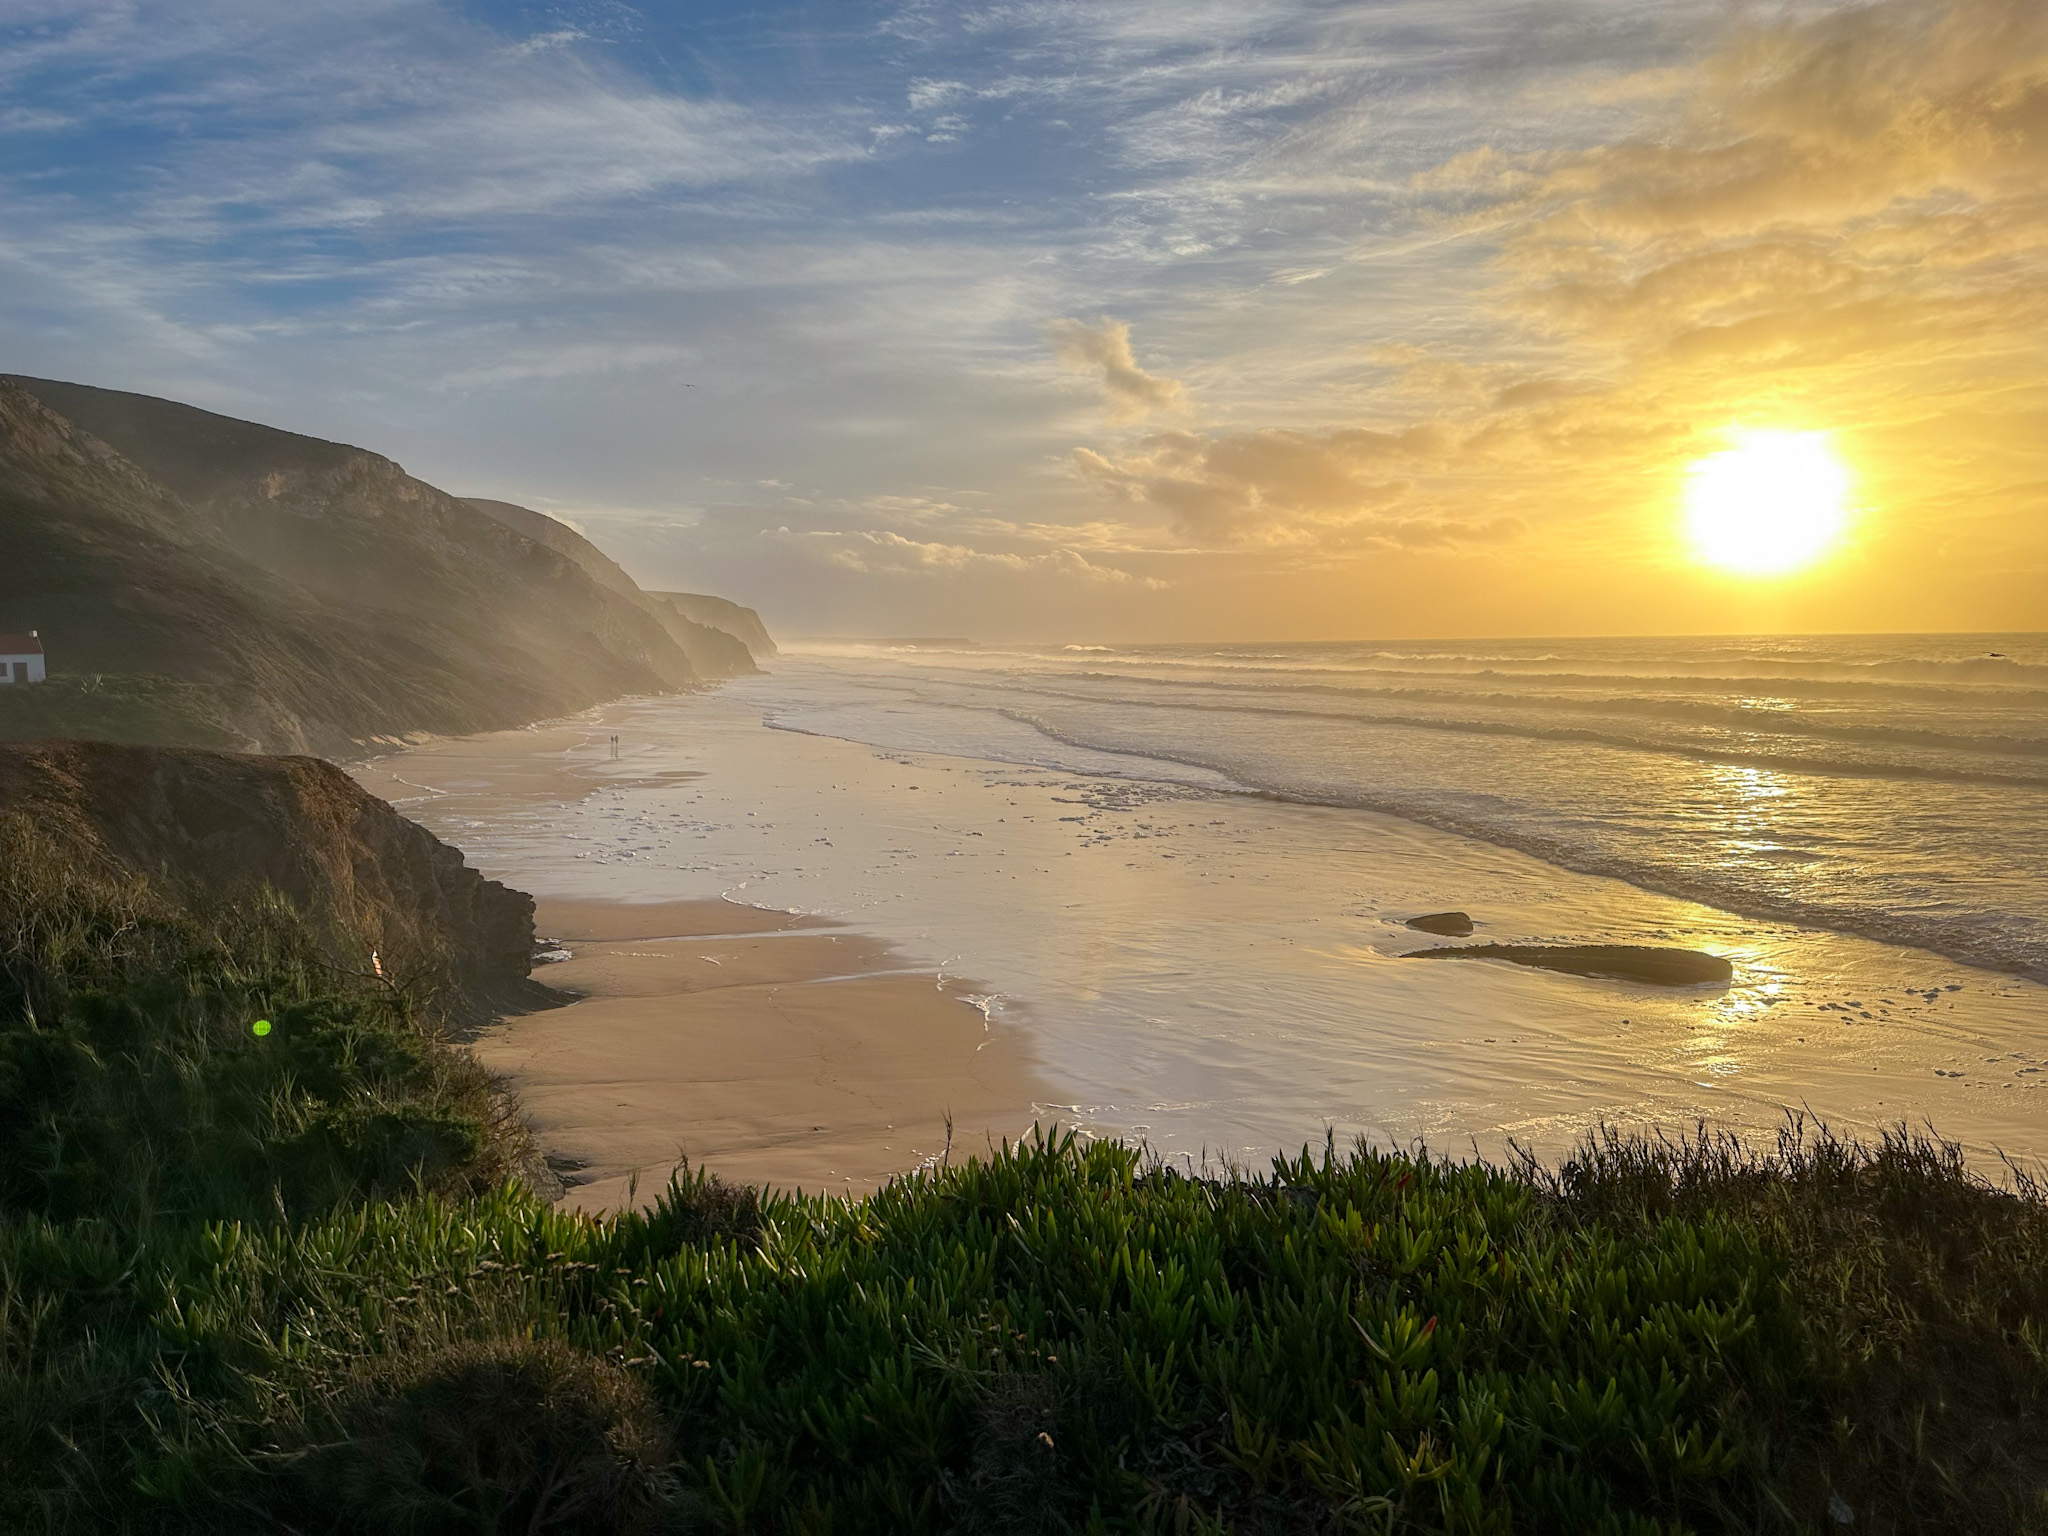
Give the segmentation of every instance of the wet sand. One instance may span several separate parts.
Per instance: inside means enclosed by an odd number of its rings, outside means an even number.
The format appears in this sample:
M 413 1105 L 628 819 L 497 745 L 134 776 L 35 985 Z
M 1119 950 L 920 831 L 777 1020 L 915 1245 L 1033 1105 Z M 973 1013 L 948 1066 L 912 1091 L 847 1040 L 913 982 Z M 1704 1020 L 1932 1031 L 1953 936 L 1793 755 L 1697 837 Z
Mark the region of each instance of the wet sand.
M 617 1180 L 637 1166 L 662 1177 L 677 1148 L 730 1171 L 846 1190 L 929 1155 L 945 1102 L 954 1106 L 961 1145 L 1030 1121 L 1034 1107 L 1088 1134 L 1141 1138 L 1163 1156 L 1259 1165 L 1330 1133 L 1498 1156 L 1510 1139 L 1548 1157 L 1600 1124 L 1686 1128 L 1696 1120 L 1768 1139 L 1789 1112 L 1810 1111 L 1850 1134 L 1928 1120 L 1995 1172 L 1999 1150 L 2030 1162 L 2048 1152 L 2048 988 L 1924 953 L 1703 907 L 1371 812 L 1285 803 L 1131 774 L 1131 759 L 1046 768 L 763 728 L 774 676 L 682 698 L 629 700 L 547 728 L 414 747 L 372 766 L 395 802 L 496 878 L 555 902 L 714 903 L 830 917 L 848 925 L 759 940 L 792 967 L 820 934 L 838 934 L 842 977 L 914 969 L 906 993 L 933 1007 L 939 977 L 965 977 L 992 1019 L 986 1037 L 1024 1068 L 993 1100 L 969 1098 L 976 1072 L 953 1073 L 917 1123 L 890 1107 L 865 1121 L 869 1166 L 822 1142 L 805 1164 L 802 1137 L 832 1135 L 841 1123 L 788 1097 L 838 1089 L 845 1103 L 928 1064 L 913 1047 L 892 1058 L 850 1019 L 844 1052 L 804 1040 L 798 1008 L 735 1056 L 745 1079 L 693 1079 L 686 1033 L 586 1037 L 570 1021 L 620 1017 L 634 995 L 676 997 L 678 1015 L 744 1029 L 670 973 L 592 944 L 658 952 L 685 927 L 595 928 L 574 962 L 539 974 L 568 984 L 585 963 L 608 990 L 555 1019 L 518 1020 L 492 1041 L 537 1043 L 512 1069 L 557 1144 Z M 1414 966 L 1413 915 L 1465 910 L 1480 942 L 1553 948 L 1624 945 L 1698 950 L 1731 962 L 1728 983 L 1668 987 L 1507 963 Z M 788 971 L 763 971 L 717 1007 L 800 987 Z
M 641 1202 L 657 1193 L 680 1158 L 738 1181 L 841 1193 L 870 1191 L 891 1176 L 945 1154 L 950 1116 L 956 1152 L 1026 1131 L 1034 1118 L 1032 1069 L 1010 1034 L 992 1027 L 959 983 L 907 967 L 890 946 L 854 931 L 728 902 L 618 903 L 550 899 L 539 904 L 538 928 L 573 955 L 539 970 L 539 980 L 584 996 L 573 1005 L 516 1018 L 487 1033 L 475 1049 L 483 1063 L 511 1079 L 544 1146 L 577 1165 L 566 1202 L 585 1209 L 619 1208 L 636 1179 Z
M 592 1211 L 651 1201 L 682 1159 L 735 1181 L 858 1194 L 947 1153 L 962 1155 L 1028 1132 L 1046 1095 L 1015 1032 L 986 1018 L 969 983 L 912 964 L 888 943 L 839 924 L 722 900 L 616 901 L 553 897 L 537 890 L 537 932 L 569 957 L 537 968 L 535 978 L 579 998 L 567 1006 L 513 1018 L 488 1029 L 472 1046 L 481 1062 L 510 1081 L 541 1142 L 570 1184 L 563 1203 Z M 415 815 L 424 802 L 457 799 L 475 816 L 546 815 L 599 787 L 635 781 L 593 774 L 586 728 L 547 728 L 425 743 L 353 770 L 357 781 Z M 697 775 L 669 769 L 648 781 L 664 785 Z

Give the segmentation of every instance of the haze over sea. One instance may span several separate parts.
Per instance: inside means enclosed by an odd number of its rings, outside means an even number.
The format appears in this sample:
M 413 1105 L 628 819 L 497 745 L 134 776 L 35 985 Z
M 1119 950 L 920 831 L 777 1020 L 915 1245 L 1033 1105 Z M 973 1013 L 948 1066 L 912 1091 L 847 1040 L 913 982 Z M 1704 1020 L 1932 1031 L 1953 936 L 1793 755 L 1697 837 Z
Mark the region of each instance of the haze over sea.
M 711 895 L 846 920 L 898 943 L 909 962 L 973 981 L 994 1028 L 1017 1031 L 1058 1093 L 1042 1114 L 1190 1157 L 1257 1158 L 1320 1130 L 1498 1152 L 1509 1139 L 1553 1151 L 1601 1121 L 1768 1129 L 1800 1107 L 1852 1128 L 1928 1120 L 1978 1153 L 2047 1154 L 2048 990 L 2048 646 L 2038 635 L 1129 646 L 812 643 L 713 693 L 623 702 L 591 713 L 573 759 L 606 787 L 547 807 L 470 791 L 444 769 L 407 808 L 500 877 L 545 895 L 656 899 Z M 1438 943 L 1404 919 L 1452 907 L 1474 915 L 1474 941 L 1660 944 L 1714 950 L 1737 965 L 1730 987 L 1663 988 L 1497 964 L 1406 965 L 1402 955 Z

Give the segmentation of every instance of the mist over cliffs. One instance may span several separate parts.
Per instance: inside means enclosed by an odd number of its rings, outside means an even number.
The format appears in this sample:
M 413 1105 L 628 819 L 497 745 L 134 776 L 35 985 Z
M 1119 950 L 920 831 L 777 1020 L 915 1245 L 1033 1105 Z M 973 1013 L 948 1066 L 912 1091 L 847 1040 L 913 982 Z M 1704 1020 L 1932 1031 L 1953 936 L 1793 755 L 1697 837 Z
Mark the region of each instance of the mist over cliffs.
M 754 611 L 718 598 L 707 601 L 723 605 L 725 623 L 694 613 L 675 599 L 682 595 L 643 591 L 620 566 L 577 530 L 540 512 L 511 503 L 483 498 L 466 498 L 469 505 L 570 559 L 601 585 L 628 598 L 653 615 L 701 674 L 708 677 L 741 675 L 755 671 L 756 655 L 773 655 L 775 649 Z M 766 644 L 758 649 L 754 633 Z
M 753 668 L 745 644 L 645 593 L 575 530 L 508 503 L 480 505 L 429 486 L 374 452 L 266 427 L 148 396 L 38 379 L 0 376 L 0 630 L 39 630 L 57 681 L 0 703 L 0 736 L 78 735 L 346 756 L 383 737 L 505 728 L 630 694 L 665 691 Z
M 756 661 L 778 655 L 778 647 L 755 610 L 722 597 L 712 595 L 659 591 L 648 595 L 666 603 L 688 620 L 729 633 L 742 641 Z

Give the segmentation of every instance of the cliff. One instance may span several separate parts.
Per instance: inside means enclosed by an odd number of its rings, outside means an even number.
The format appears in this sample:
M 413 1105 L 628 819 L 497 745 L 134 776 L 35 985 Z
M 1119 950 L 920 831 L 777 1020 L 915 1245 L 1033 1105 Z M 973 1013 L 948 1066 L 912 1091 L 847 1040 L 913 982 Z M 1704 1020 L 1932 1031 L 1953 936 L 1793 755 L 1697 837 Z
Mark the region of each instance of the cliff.
M 756 671 L 752 649 L 727 626 L 691 618 L 672 604 L 642 590 L 629 574 L 584 535 L 550 516 L 516 504 L 485 498 L 467 498 L 468 504 L 527 537 L 571 559 L 595 581 L 640 606 L 657 620 L 681 649 L 699 674 L 707 678 L 743 675 Z M 733 611 L 751 615 L 751 611 L 726 602 Z
M 778 648 L 755 610 L 716 596 L 657 591 L 649 595 L 666 602 L 692 622 L 717 628 L 741 640 L 756 661 L 776 656 Z
M 532 899 L 468 868 L 461 854 L 365 791 L 333 764 L 311 757 L 270 757 L 77 741 L 0 744 L 0 817 L 31 827 L 62 854 L 99 873 L 138 876 L 171 905 L 202 914 L 273 888 L 310 921 L 330 959 L 349 970 L 369 971 L 373 952 L 386 976 L 438 997 L 459 1017 L 550 1001 L 554 994 L 528 979 L 533 945 Z
M 32 379 L 0 379 L 0 629 L 40 629 L 56 673 L 113 675 L 117 697 L 147 677 L 182 702 L 157 738 L 343 755 L 377 737 L 504 728 L 626 695 L 683 687 L 701 675 L 656 613 L 594 578 L 579 562 L 420 480 L 379 455 L 138 395 Z M 105 737 L 135 734 L 128 718 L 99 709 L 74 686 L 0 708 L 0 736 L 40 730 Z

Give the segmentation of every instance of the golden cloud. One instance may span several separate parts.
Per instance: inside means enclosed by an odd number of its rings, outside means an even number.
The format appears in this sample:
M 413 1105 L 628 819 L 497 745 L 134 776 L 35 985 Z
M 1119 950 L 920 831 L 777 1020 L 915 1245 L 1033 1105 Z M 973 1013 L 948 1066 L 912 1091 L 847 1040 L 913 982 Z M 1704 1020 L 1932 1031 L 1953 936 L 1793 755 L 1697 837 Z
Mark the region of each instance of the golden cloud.
M 2048 9 L 2034 0 L 1889 0 L 1804 21 L 1746 28 L 1696 71 L 1660 134 L 1516 166 L 1517 184 L 1486 216 L 1513 219 L 1501 251 L 1514 307 L 1565 340 L 1619 345 L 1638 386 L 1687 387 L 1717 406 L 1785 388 L 1853 422 L 1933 388 L 2002 391 L 2014 381 L 2013 362 L 2023 353 L 2038 362 L 2048 301 Z M 1496 164 L 1484 176 L 1498 188 L 1505 173 Z
M 1061 360 L 1072 368 L 1098 377 L 1111 420 L 1132 421 L 1157 411 L 1175 408 L 1182 403 L 1184 392 L 1180 382 L 1152 375 L 1138 365 L 1131 346 L 1129 324 L 1105 320 L 1093 325 L 1072 318 L 1056 321 L 1047 328 Z
M 1901 569 L 1945 529 L 1998 530 L 1961 543 L 2048 565 L 2048 236 L 2048 5 L 2039 0 L 1882 0 L 1803 19 L 1739 25 L 1708 58 L 1612 90 L 1643 113 L 1633 134 L 1574 151 L 1519 154 L 1492 147 L 1465 153 L 1413 181 L 1412 196 L 1495 253 L 1492 339 L 1448 355 L 1403 348 L 1380 398 L 1386 431 L 1159 433 L 1120 453 L 1079 450 L 1074 464 L 1090 485 L 1161 513 L 1180 537 L 1198 543 L 1344 542 L 1396 508 L 1436 509 L 1428 525 L 1508 538 L 1523 522 L 1564 535 L 1542 541 L 1546 560 L 1642 557 L 1665 536 L 1653 509 L 1674 498 L 1683 465 L 1734 423 L 1832 429 L 1859 469 L 1872 548 L 1895 536 Z
M 1443 447 L 1440 432 L 1425 426 L 1397 434 L 1351 429 L 1318 434 L 1273 430 L 1213 435 L 1182 431 L 1153 434 L 1114 457 L 1086 448 L 1076 449 L 1073 461 L 1083 478 L 1123 501 L 1147 505 L 1166 514 L 1175 533 L 1191 542 L 1216 545 L 1299 542 L 1361 521 L 1402 498 L 1410 488 L 1398 470 Z

